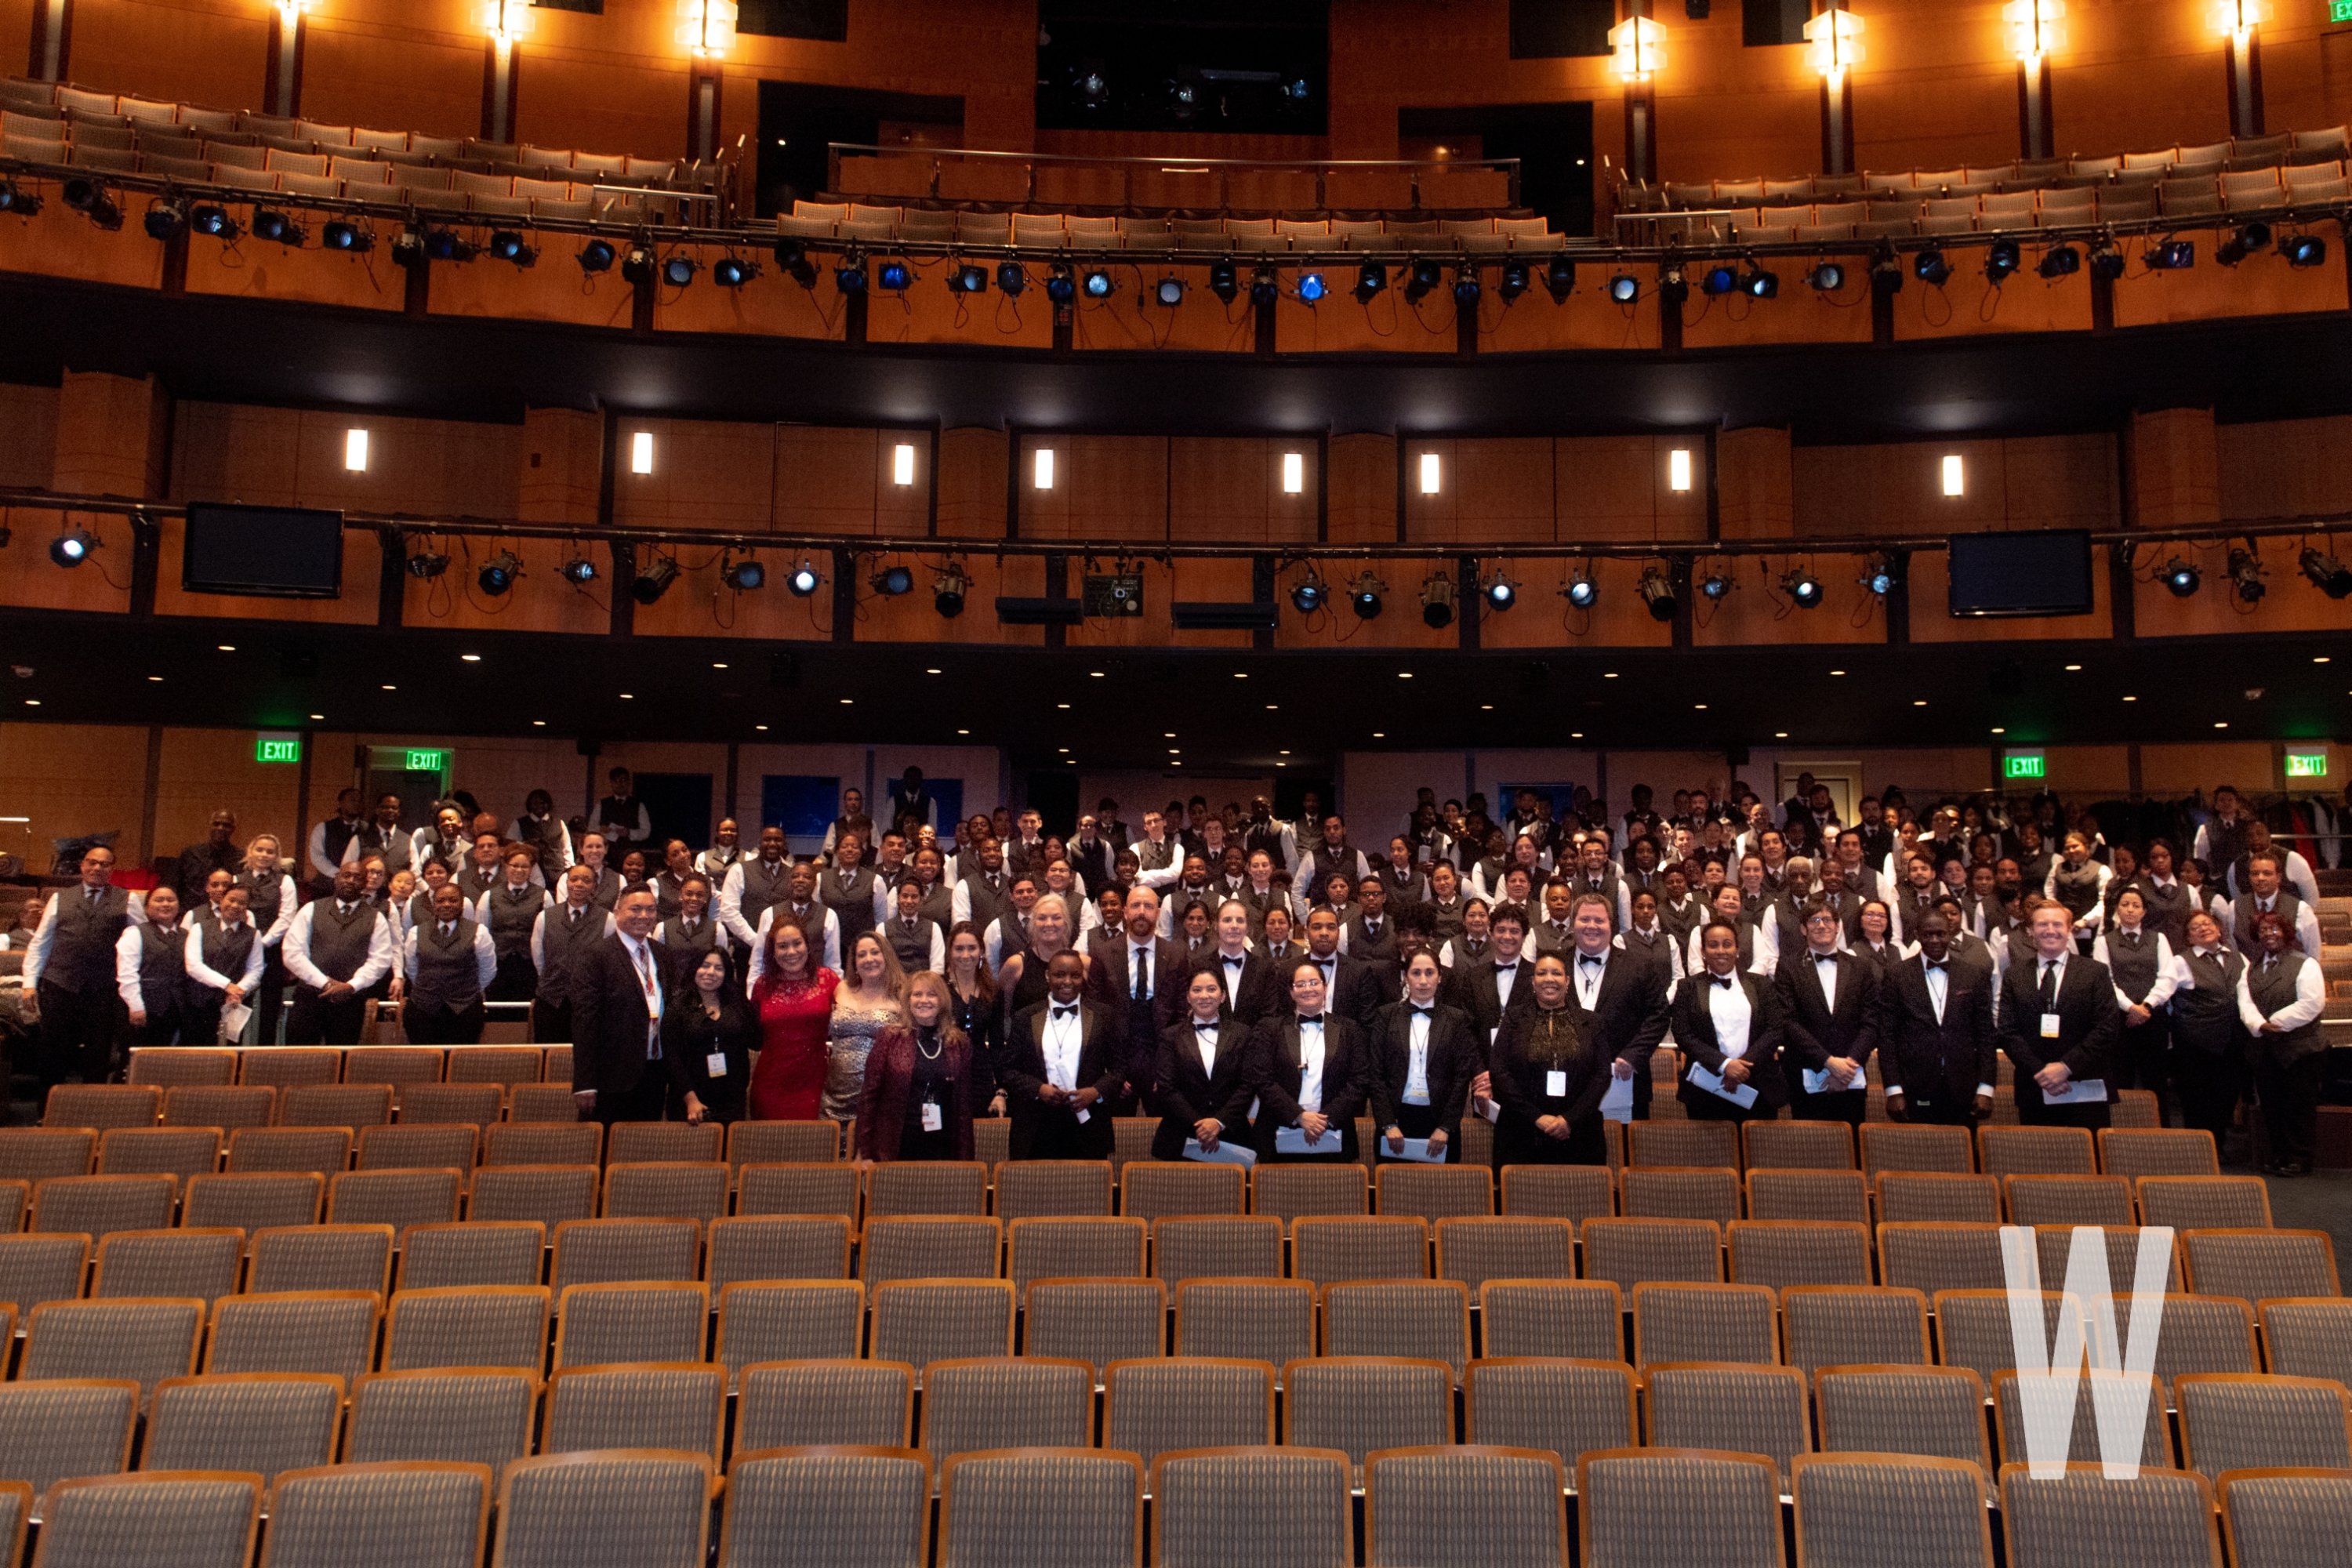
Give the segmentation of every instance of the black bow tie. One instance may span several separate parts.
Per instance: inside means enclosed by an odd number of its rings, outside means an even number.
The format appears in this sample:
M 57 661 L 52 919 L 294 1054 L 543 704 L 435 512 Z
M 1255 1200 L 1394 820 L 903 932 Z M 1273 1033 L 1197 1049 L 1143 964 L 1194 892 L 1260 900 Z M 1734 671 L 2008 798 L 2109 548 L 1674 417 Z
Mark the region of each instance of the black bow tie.
M 1323 1015 L 1317 1016 L 1299 1016 L 1297 1022 L 1301 1028 L 1311 1026 L 1321 1027 L 1326 1020 Z
M 1212 1034 L 1216 1032 L 1221 1026 L 1218 1020 L 1195 1020 L 1193 1026 L 1197 1032 Z
M 1924 968 L 1932 971 L 1945 970 L 1948 966 L 1948 961 L 1923 960 Z
M 1073 1005 L 1052 1005 L 1051 1016 L 1055 1018 L 1076 1016 L 1079 1006 Z
M 1579 963 L 1598 966 L 1603 966 L 1605 963 L 1604 957 L 1601 955 L 1590 954 L 1579 954 Z
M 1730 989 L 1735 984 L 1734 977 L 1727 975 L 1714 976 L 1714 983 L 1717 986 L 1726 989 Z
M 1817 964 L 1828 964 L 1834 965 L 1837 956 L 1833 953 L 1817 953 L 1813 955 L 1814 961 Z
M 1515 971 L 1517 966 L 1516 961 L 1509 963 L 1497 963 L 1494 967 L 1497 973 Z
M 1433 1016 L 1433 1006 L 1426 1006 L 1415 1005 L 1412 1007 L 1412 1014 L 1420 1017 L 1428 1018 Z

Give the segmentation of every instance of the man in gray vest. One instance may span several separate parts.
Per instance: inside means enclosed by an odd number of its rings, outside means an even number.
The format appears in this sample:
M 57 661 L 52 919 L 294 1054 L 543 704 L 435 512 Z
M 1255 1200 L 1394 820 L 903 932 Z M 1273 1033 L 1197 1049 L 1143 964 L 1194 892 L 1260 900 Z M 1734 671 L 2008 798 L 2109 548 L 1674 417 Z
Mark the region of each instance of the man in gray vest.
M 757 942 L 757 932 L 762 914 L 772 906 L 785 900 L 793 883 L 793 868 L 787 859 L 785 836 L 780 826 L 770 825 L 761 828 L 757 854 L 730 867 L 718 892 L 719 918 L 737 946 L 739 958 L 751 952 Z
M 499 966 L 488 994 L 490 999 L 506 1002 L 532 1000 L 536 990 L 536 973 L 530 952 L 530 942 L 540 914 L 547 908 L 551 899 L 536 880 L 537 857 L 530 847 L 520 845 L 506 852 L 500 881 L 477 900 L 470 912 L 478 923 L 489 930 Z
M 2317 955 L 2321 943 L 2315 911 L 2294 894 L 2284 889 L 2282 863 L 2276 853 L 2268 850 L 2251 856 L 2246 863 L 2249 891 L 2233 905 L 2233 931 L 2238 947 L 2252 961 L 2258 961 L 2263 952 L 2256 928 L 2262 915 L 2277 914 L 2287 931 L 2291 943 L 2307 955 Z
M 116 942 L 116 984 L 127 1014 L 127 1046 L 142 1047 L 180 1044 L 189 984 L 184 964 L 185 928 L 180 923 L 178 895 L 169 887 L 157 887 L 145 899 L 147 921 L 127 924 Z
M 2297 1177 L 2310 1173 L 2326 1046 L 2319 1020 L 2326 1005 L 2326 985 L 2317 961 L 2292 949 L 2286 921 L 2274 912 L 2260 915 L 2255 923 L 2259 956 L 2251 959 L 2238 986 L 2240 1018 L 2254 1038 L 2247 1049 L 2269 1140 L 2268 1175 Z
M 594 902 L 595 875 L 587 866 L 576 864 L 565 873 L 563 903 L 543 910 L 537 918 L 530 937 L 530 952 L 538 977 L 532 1014 L 533 1040 L 558 1044 L 572 1040 L 572 983 L 580 954 L 614 930 L 614 918 Z
M 391 922 L 382 908 L 363 897 L 363 872 L 356 861 L 338 866 L 330 896 L 306 903 L 295 915 L 282 943 L 286 967 L 297 983 L 296 1000 L 288 1018 L 287 1039 L 289 1045 L 351 1045 L 358 1043 L 365 1019 L 366 992 L 390 974 L 399 957 Z
M 20 1009 L 24 1022 L 42 1027 L 45 1085 L 69 1081 L 105 1082 L 115 1039 L 114 980 L 117 940 L 129 922 L 145 920 L 143 910 L 123 889 L 111 886 L 112 850 L 94 845 L 81 857 L 79 883 L 52 895 L 36 931 L 22 970 L 24 987 Z
M 898 885 L 895 914 L 879 929 L 907 973 L 926 970 L 944 973 L 946 945 L 941 927 L 922 913 L 922 888 L 911 879 Z
M 454 881 L 434 889 L 431 919 L 420 921 L 409 933 L 403 960 L 407 984 L 402 1016 L 407 1040 L 416 1046 L 478 1043 L 484 1022 L 483 994 L 497 972 L 496 952 L 489 931 L 465 913 L 466 899 Z

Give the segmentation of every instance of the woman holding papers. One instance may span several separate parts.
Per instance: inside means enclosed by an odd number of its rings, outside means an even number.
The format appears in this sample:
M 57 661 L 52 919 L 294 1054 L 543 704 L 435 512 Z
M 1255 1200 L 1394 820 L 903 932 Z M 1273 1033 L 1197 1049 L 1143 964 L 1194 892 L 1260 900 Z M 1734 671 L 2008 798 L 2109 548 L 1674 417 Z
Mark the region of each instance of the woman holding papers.
M 1323 967 L 1311 956 L 1297 960 L 1289 973 L 1290 1010 L 1265 1020 L 1256 1034 L 1255 1075 L 1262 1110 L 1253 1131 L 1261 1162 L 1352 1162 L 1359 1157 L 1354 1118 L 1365 1104 L 1363 1040 L 1353 1020 L 1336 1011 L 1328 1012 Z
M 1152 1148 L 1154 1161 L 1189 1159 L 1239 1163 L 1253 1148 L 1253 1130 L 1248 1119 L 1255 1090 L 1255 1060 L 1249 1024 L 1224 1012 L 1225 989 L 1214 969 L 1194 970 L 1186 986 L 1187 1016 L 1160 1033 L 1156 1067 L 1160 1120 Z
M 1451 1163 L 1458 1158 L 1461 1122 L 1470 1083 L 1484 1068 L 1468 1014 L 1438 1000 L 1444 974 L 1434 952 L 1426 945 L 1408 946 L 1403 956 L 1404 998 L 1378 1009 L 1370 1040 L 1369 1096 L 1379 1159 Z
M 1704 972 L 1681 984 L 1673 1005 L 1673 1036 L 1690 1064 L 1675 1093 L 1692 1120 L 1773 1120 L 1789 1098 L 1780 1061 L 1782 1022 L 1777 991 L 1738 964 L 1738 930 L 1727 921 L 1712 921 L 1698 932 Z
M 1556 952 L 1535 960 L 1530 983 L 1532 1005 L 1506 1012 L 1490 1058 L 1490 1083 L 1499 1113 L 1493 1137 L 1493 1163 L 1498 1170 L 1514 1163 L 1606 1163 L 1600 1106 L 1612 1082 L 1611 1058 L 1592 1038 L 1581 1009 L 1573 1008 L 1566 960 Z

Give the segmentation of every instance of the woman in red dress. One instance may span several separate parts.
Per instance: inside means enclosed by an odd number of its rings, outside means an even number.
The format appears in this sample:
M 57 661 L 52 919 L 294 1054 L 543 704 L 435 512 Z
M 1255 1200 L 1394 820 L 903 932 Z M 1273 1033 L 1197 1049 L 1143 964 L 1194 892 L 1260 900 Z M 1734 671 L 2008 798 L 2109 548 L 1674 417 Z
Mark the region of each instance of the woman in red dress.
M 818 963 L 801 921 L 780 910 L 767 934 L 769 946 L 764 971 L 751 994 L 761 1028 L 761 1048 L 749 1088 L 751 1117 L 756 1120 L 816 1120 L 827 1068 L 830 1025 L 838 973 Z

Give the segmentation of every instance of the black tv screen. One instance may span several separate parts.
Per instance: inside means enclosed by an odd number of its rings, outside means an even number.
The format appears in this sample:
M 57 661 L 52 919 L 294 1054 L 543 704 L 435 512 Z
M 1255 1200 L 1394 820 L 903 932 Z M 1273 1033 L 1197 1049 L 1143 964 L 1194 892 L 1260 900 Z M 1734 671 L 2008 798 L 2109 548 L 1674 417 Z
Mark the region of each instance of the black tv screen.
M 1953 535 L 1949 541 L 1949 613 L 1956 617 L 2019 617 L 2088 614 L 2094 607 L 2090 535 L 2085 531 L 2071 530 Z
M 244 507 L 198 503 L 187 508 L 182 586 L 192 593 L 331 599 L 340 596 L 342 562 L 342 513 L 330 510 Z

